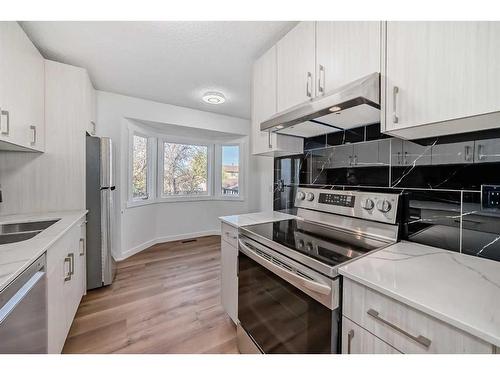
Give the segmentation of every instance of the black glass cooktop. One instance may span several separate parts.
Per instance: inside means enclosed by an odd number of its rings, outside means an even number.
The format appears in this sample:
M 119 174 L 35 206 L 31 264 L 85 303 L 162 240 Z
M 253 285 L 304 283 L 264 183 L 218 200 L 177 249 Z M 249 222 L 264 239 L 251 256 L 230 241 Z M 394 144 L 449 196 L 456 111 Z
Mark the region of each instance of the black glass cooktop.
M 331 228 L 305 221 L 294 219 L 286 220 L 243 227 L 244 229 L 256 235 L 275 242 L 290 249 L 300 252 L 331 266 L 335 266 L 357 257 L 386 244 L 357 234 Z

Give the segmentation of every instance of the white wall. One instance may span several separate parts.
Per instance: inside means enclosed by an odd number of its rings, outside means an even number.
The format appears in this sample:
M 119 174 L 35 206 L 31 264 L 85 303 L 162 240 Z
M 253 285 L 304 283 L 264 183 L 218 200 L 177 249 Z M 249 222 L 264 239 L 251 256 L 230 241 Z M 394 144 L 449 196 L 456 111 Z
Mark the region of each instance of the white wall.
M 46 60 L 45 65 L 45 153 L 39 153 L 0 151 L 0 182 L 3 195 L 3 203 L 0 203 L 0 215 L 80 209 L 85 208 L 85 128 L 86 124 L 85 107 L 85 85 L 86 73 L 84 69 Z
M 244 201 L 209 201 L 162 203 L 156 203 L 137 207 L 127 208 L 126 204 L 128 183 L 127 179 L 128 149 L 127 118 L 223 132 L 248 137 L 250 130 L 250 120 L 232 117 L 171 105 L 100 91 L 97 91 L 97 136 L 111 136 L 116 146 L 116 168 L 117 194 L 116 215 L 117 219 L 114 255 L 118 260 L 127 257 L 155 243 L 201 235 L 216 234 L 220 231 L 219 216 L 252 212 L 263 209 L 272 209 L 272 193 L 267 194 L 268 198 L 264 200 L 261 191 L 263 185 L 272 183 L 272 158 L 249 157 L 247 164 L 247 193 Z M 270 187 L 266 186 L 264 190 L 268 191 Z

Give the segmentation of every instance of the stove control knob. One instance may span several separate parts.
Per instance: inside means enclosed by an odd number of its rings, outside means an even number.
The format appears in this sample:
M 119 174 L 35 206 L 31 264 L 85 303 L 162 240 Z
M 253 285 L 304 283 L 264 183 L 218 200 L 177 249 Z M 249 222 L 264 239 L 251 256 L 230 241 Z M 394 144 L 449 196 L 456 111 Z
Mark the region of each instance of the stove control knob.
M 305 198 L 305 193 L 301 191 L 300 190 L 297 194 L 297 199 L 300 200 L 304 200 Z
M 313 249 L 313 247 L 312 243 L 308 242 L 310 243 L 307 243 L 306 247 L 306 251 L 311 252 Z
M 366 210 L 372 210 L 374 208 L 375 204 L 373 200 L 369 198 L 365 198 L 361 203 L 362 208 Z
M 307 193 L 306 197 L 307 201 L 313 201 L 314 199 L 314 194 L 310 192 L 308 193 Z
M 300 249 L 304 248 L 304 242 L 301 238 L 298 242 L 298 248 Z
M 390 211 L 392 207 L 391 203 L 389 201 L 385 200 L 379 200 L 377 203 L 377 209 L 381 212 L 386 213 Z

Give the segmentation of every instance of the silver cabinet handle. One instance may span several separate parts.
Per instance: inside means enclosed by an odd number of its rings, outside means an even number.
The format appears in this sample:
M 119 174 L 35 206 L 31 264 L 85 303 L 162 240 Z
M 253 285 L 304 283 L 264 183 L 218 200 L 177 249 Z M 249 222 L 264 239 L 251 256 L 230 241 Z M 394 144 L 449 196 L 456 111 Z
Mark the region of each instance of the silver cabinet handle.
M 348 157 L 349 162 L 349 166 L 353 165 L 352 164 L 352 157 L 350 154 Z
M 92 133 L 90 134 L 95 135 L 96 133 L 96 123 L 93 121 L 91 121 L 92 129 Z
M 401 152 L 397 152 L 397 161 L 398 165 L 401 165 L 402 163 L 402 157 Z
M 83 256 L 85 255 L 86 243 L 85 238 L 80 238 L 81 253 L 80 251 L 79 256 Z
M 1 127 L 1 134 L 5 135 L 9 135 L 10 129 L 10 118 L 9 111 L 3 110 L 1 110 L 0 113 L 1 117 L 0 120 L 0 124 L 3 124 L 2 118 L 3 118 L 4 115 L 6 118 L 6 128 L 4 129 L 3 125 Z
M 310 98 L 312 98 L 312 87 L 311 89 L 312 83 L 312 74 L 311 72 L 307 72 L 306 90 L 306 96 Z
M 324 95 L 325 93 L 325 68 L 324 66 L 320 64 L 319 67 L 318 87 L 318 91 L 319 95 Z
M 272 149 L 273 145 L 272 147 L 271 135 L 271 131 L 268 131 L 268 143 L 269 149 Z
M 347 334 L 348 339 L 347 354 L 351 354 L 351 348 L 352 340 L 354 337 L 354 329 L 353 331 L 352 329 L 348 331 L 348 336 Z
M 472 161 L 472 157 L 471 148 L 470 146 L 465 146 L 464 151 L 464 157 L 465 161 Z
M 353 160 L 353 164 L 356 165 L 358 164 L 358 156 L 356 155 L 354 155 Z
M 30 143 L 32 144 L 30 145 L 35 145 L 37 140 L 37 133 L 36 126 L 32 125 L 31 124 L 30 128 L 32 132 L 32 139 Z
M 408 163 L 408 153 L 406 150 L 404 153 L 404 165 L 407 165 Z
M 406 336 L 416 342 L 427 348 L 431 346 L 431 340 L 421 335 L 415 336 L 409 333 L 392 323 L 380 317 L 378 312 L 377 311 L 373 309 L 369 309 L 366 313 L 380 322 L 386 325 L 400 333 Z
M 399 88 L 396 86 L 394 86 L 393 89 L 393 123 L 397 123 L 399 122 L 399 118 L 397 114 L 397 97 L 399 92 Z
M 70 253 L 71 254 L 68 254 L 69 259 L 70 257 L 70 275 L 74 275 L 75 268 L 74 267 L 74 253 Z
M 480 144 L 478 146 L 478 160 L 484 160 L 486 159 L 486 155 L 484 153 L 484 145 Z
M 64 280 L 65 282 L 71 280 L 71 259 L 69 255 L 64 258 L 64 264 L 68 262 L 69 268 L 68 272 L 64 278 Z

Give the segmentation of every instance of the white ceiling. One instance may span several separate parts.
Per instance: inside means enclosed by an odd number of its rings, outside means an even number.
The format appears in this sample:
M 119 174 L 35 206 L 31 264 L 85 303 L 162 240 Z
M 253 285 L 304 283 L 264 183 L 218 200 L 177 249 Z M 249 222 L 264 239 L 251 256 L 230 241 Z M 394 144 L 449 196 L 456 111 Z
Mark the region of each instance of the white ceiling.
M 187 107 L 245 118 L 250 118 L 251 84 L 251 69 L 253 61 L 291 29 L 296 22 L 176 22 L 172 21 L 156 22 L 84 22 L 38 21 L 20 23 L 36 46 L 46 58 L 86 68 L 97 89 Z M 205 91 L 222 91 L 227 99 L 226 104 L 210 105 L 202 102 L 201 97 Z

